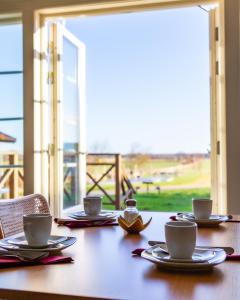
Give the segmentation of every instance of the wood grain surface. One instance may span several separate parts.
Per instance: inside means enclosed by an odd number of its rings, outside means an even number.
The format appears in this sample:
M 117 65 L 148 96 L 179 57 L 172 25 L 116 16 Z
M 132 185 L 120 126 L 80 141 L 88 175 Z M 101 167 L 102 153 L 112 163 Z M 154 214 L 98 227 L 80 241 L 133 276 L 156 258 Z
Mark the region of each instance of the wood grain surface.
M 180 300 L 203 299 L 240 299 L 240 261 L 228 261 L 216 267 L 212 271 L 203 273 L 189 273 L 165 271 L 157 269 L 155 265 L 139 257 L 133 257 L 130 252 L 136 248 L 146 248 L 148 240 L 164 240 L 164 224 L 172 214 L 164 213 L 142 213 L 145 221 L 152 215 L 153 219 L 149 227 L 139 235 L 127 235 L 119 226 L 81 229 L 70 229 L 53 225 L 53 234 L 74 236 L 78 239 L 76 244 L 63 251 L 63 255 L 69 255 L 74 259 L 74 263 L 43 266 L 32 266 L 4 269 L 0 269 L 0 299 L 68 299 L 168 299 Z M 226 223 L 216 228 L 202 228 L 198 230 L 198 245 L 227 246 L 233 247 L 236 253 L 240 253 L 240 223 Z

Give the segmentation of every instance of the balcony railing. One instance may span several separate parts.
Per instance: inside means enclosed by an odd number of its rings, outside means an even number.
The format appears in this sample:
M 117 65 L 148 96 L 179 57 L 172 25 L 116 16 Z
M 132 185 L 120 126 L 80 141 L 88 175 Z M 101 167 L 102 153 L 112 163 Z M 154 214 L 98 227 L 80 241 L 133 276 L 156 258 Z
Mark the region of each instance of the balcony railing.
M 121 155 L 118 153 L 89 153 L 87 156 L 87 188 L 86 195 L 92 195 L 102 193 L 104 197 L 104 201 L 114 205 L 115 209 L 120 209 L 124 200 L 132 196 L 135 191 L 129 180 L 122 170 Z M 74 153 L 64 153 L 64 199 L 73 205 L 76 201 L 78 190 L 78 181 L 76 180 L 78 171 L 77 169 L 78 163 L 78 154 Z
M 8 163 L 0 165 L 0 189 L 1 197 L 4 198 L 15 198 L 22 194 L 23 194 L 23 183 L 24 179 L 23 170 L 23 165 L 19 163 L 19 154 L 15 153 L 11 153 L 9 154 L 5 154 L 5 161 Z
M 118 153 L 89 153 L 87 156 L 87 190 L 86 194 L 89 195 L 96 193 L 96 189 L 104 195 L 106 200 L 113 205 L 117 209 L 121 209 L 121 203 L 132 196 L 135 191 L 129 179 L 124 174 L 122 170 L 121 155 Z M 0 165 L 0 193 L 2 198 L 15 198 L 22 194 L 23 194 L 23 183 L 24 179 L 23 172 L 23 165 L 19 163 L 19 155 L 15 153 L 13 154 L 6 154 L 4 162 L 8 162 L 8 163 Z M 64 157 L 64 196 L 71 200 L 77 196 L 75 194 L 77 190 L 76 186 L 77 182 L 76 178 L 78 173 L 78 164 L 75 155 L 71 153 L 67 154 L 65 152 Z M 110 180 L 112 188 L 108 189 L 105 184 Z

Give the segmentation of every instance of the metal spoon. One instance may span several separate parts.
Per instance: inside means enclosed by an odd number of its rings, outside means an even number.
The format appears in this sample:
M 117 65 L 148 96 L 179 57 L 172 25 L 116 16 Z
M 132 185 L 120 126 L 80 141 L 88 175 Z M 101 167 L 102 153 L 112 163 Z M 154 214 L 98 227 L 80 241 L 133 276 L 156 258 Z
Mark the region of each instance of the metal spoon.
M 26 251 L 19 253 L 21 252 L 7 251 L 0 251 L 0 256 L 9 257 L 14 257 L 20 259 L 22 261 L 31 261 L 38 260 L 42 258 L 46 257 L 50 254 L 47 252 L 30 252 Z

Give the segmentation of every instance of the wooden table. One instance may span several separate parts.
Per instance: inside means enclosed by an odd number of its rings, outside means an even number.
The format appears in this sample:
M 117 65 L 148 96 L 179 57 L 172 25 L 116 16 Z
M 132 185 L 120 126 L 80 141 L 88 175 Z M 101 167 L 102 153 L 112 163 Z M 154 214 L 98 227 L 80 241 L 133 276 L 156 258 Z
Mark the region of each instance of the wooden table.
M 139 247 L 147 247 L 147 240 L 164 240 L 164 224 L 171 214 L 163 213 L 142 213 L 145 219 L 153 215 L 153 220 L 149 227 L 140 235 L 126 235 L 119 226 L 95 228 L 79 229 L 71 230 L 65 227 L 54 227 L 54 234 L 76 236 L 78 240 L 75 245 L 65 250 L 63 254 L 72 256 L 74 263 L 43 266 L 32 266 L 4 269 L 0 269 L 0 299 L 19 299 L 23 300 L 34 299 L 100 299 L 145 299 L 149 300 L 156 299 L 176 300 L 183 299 L 212 299 L 240 299 L 240 261 L 228 261 L 206 273 L 196 273 L 192 274 L 167 272 L 159 270 L 151 263 L 139 257 L 132 257 L 131 251 Z M 233 246 L 236 252 L 240 253 L 240 223 L 226 223 L 214 229 L 198 229 L 198 245 L 224 246 Z

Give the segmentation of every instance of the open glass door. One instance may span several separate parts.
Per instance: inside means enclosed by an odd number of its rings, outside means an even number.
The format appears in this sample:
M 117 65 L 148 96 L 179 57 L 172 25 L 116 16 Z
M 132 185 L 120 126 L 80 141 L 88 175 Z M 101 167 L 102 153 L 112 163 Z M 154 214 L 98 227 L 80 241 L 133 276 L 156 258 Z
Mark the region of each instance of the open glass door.
M 52 83 L 52 93 L 51 115 L 50 119 L 52 124 L 52 140 L 50 148 L 49 180 L 50 184 L 50 203 L 54 204 L 54 215 L 61 215 L 64 210 L 74 208 L 81 203 L 85 194 L 86 184 L 86 168 L 85 123 L 85 45 L 72 34 L 65 29 L 63 25 L 57 23 L 50 25 L 50 39 L 52 47 L 52 71 L 49 76 Z M 50 75 L 54 73 L 54 78 Z
M 71 28 L 63 15 L 61 20 L 50 17 L 45 21 L 48 23 L 50 42 L 49 77 L 50 97 L 49 118 L 51 131 L 46 133 L 50 135 L 49 144 L 49 189 L 50 205 L 54 213 L 59 215 L 65 209 L 69 209 L 81 203 L 81 199 L 85 193 L 86 166 L 85 141 L 85 46 L 78 38 L 64 28 L 61 22 L 65 22 L 69 29 Z M 211 196 L 214 201 L 214 213 L 223 213 L 225 210 L 226 197 L 223 196 L 226 191 L 225 177 L 226 169 L 224 158 L 226 155 L 225 143 L 224 112 L 224 61 L 223 57 L 224 43 L 224 32 L 222 26 L 223 21 L 220 17 L 222 16 L 222 8 L 212 5 L 202 9 L 209 15 L 210 43 L 211 77 Z M 44 51 L 42 53 L 42 62 L 45 60 Z M 196 184 L 205 184 L 203 179 Z M 84 36 L 79 32 L 79 38 Z M 44 123 L 44 119 L 46 114 L 42 114 Z M 44 86 L 46 80 L 42 80 Z M 95 41 L 92 42 L 95 48 Z M 90 43 L 87 39 L 85 43 Z M 49 52 L 48 48 L 45 53 Z

